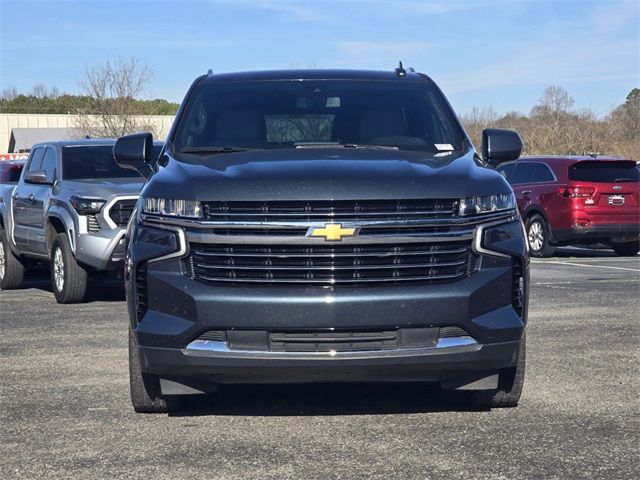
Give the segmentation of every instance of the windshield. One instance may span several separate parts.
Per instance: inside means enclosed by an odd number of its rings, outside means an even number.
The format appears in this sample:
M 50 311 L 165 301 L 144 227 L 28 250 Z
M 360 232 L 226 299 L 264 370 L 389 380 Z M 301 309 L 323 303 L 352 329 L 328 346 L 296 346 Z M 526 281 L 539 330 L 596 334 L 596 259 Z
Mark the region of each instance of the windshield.
M 140 178 L 140 174 L 137 171 L 124 169 L 117 165 L 113 156 L 113 146 L 86 146 L 62 147 L 62 156 L 63 178 L 69 180 L 104 178 Z
M 173 140 L 176 151 L 197 151 L 226 148 L 250 149 L 312 147 L 341 145 L 385 146 L 434 152 L 462 149 L 463 137 L 450 109 L 438 91 L 427 82 L 311 80 L 295 81 L 284 80 L 222 83 L 210 82 L 197 86 L 181 119 Z
M 600 183 L 612 183 L 635 182 L 640 181 L 640 170 L 634 161 L 584 161 L 572 165 L 569 169 L 569 180 L 576 181 L 582 181 Z

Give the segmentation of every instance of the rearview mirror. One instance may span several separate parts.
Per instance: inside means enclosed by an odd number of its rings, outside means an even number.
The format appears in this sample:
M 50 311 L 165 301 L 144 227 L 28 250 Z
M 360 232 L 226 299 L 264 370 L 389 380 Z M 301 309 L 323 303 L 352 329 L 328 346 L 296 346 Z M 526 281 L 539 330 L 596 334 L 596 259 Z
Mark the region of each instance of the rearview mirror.
M 53 180 L 49 179 L 46 170 L 34 170 L 36 171 L 31 171 L 26 174 L 25 178 L 25 182 L 34 184 L 51 185 L 53 184 Z
M 113 153 L 116 163 L 122 168 L 136 170 L 145 178 L 149 178 L 152 172 L 150 165 L 153 155 L 153 134 L 145 132 L 120 137 L 116 142 L 113 148 Z
M 511 130 L 490 128 L 483 130 L 482 137 L 482 157 L 485 162 L 495 167 L 505 162 L 517 159 L 522 152 L 523 144 L 521 137 L 517 132 Z

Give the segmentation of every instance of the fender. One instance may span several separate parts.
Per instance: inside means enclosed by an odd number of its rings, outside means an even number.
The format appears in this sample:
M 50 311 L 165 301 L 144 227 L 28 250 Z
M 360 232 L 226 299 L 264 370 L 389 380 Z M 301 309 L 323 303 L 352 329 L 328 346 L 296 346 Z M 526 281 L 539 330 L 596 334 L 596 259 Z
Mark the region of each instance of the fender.
M 58 205 L 54 204 L 49 209 L 46 216 L 48 224 L 50 218 L 55 218 L 61 221 L 68 236 L 71 248 L 74 256 L 76 252 L 76 235 L 77 235 L 79 226 L 74 221 L 74 220 L 67 210 Z
M 7 232 L 8 237 L 9 241 L 9 246 L 12 253 L 18 257 L 22 255 L 20 251 L 17 247 L 15 243 L 13 232 L 14 229 L 12 213 L 12 204 L 13 200 L 11 196 L 14 190 L 11 190 L 11 194 L 9 197 L 10 204 L 5 203 L 5 198 L 0 196 L 0 217 L 2 220 L 2 224 Z

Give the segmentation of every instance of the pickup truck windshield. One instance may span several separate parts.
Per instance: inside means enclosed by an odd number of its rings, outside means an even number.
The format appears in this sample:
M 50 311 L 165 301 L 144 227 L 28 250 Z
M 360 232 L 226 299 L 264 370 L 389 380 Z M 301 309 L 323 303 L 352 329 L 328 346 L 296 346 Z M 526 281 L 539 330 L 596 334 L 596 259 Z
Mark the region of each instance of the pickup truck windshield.
M 112 146 L 79 146 L 75 147 L 71 146 L 62 148 L 62 162 L 63 178 L 69 180 L 108 178 L 140 178 L 140 174 L 133 170 L 127 170 L 122 168 L 117 165 L 113 156 Z
M 426 82 L 343 80 L 308 80 L 298 81 L 205 82 L 196 87 L 190 98 L 173 139 L 176 152 L 202 152 L 240 149 L 295 148 L 315 147 L 336 145 L 385 146 L 433 152 L 462 149 L 463 135 L 450 109 L 438 91 Z

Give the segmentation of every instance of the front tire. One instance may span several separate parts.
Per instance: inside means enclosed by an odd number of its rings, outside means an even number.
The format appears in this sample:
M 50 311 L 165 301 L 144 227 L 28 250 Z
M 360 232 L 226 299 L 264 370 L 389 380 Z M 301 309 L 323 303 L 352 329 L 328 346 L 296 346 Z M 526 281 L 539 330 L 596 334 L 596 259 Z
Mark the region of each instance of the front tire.
M 129 349 L 130 396 L 134 411 L 138 413 L 169 413 L 177 411 L 180 407 L 180 399 L 174 396 L 162 396 L 159 378 L 155 375 L 143 372 L 142 373 L 140 356 L 135 344 L 131 331 L 129 329 L 129 339 L 128 343 Z
M 637 255 L 640 251 L 640 241 L 633 241 L 631 242 L 621 243 L 617 244 L 613 244 L 612 247 L 615 253 L 619 256 L 629 257 Z
M 541 215 L 536 214 L 527 219 L 526 226 L 527 240 L 528 242 L 530 255 L 536 257 L 549 257 L 553 255 L 555 250 L 549 243 L 550 230 L 545 220 Z
M 53 292 L 58 303 L 62 304 L 79 303 L 85 300 L 88 278 L 88 272 L 78 263 L 73 255 L 68 237 L 63 233 L 58 233 L 54 239 L 51 250 L 51 281 Z
M 0 289 L 3 290 L 15 289 L 20 287 L 23 281 L 25 272 L 25 267 L 13 253 L 10 248 L 7 232 L 2 228 L 0 226 Z
M 520 348 L 517 365 L 513 367 L 502 370 L 499 374 L 498 389 L 494 390 L 482 390 L 469 392 L 471 396 L 470 399 L 474 406 L 485 408 L 509 408 L 517 406 L 522 393 L 524 381 L 526 358 L 526 337 L 523 336 Z

